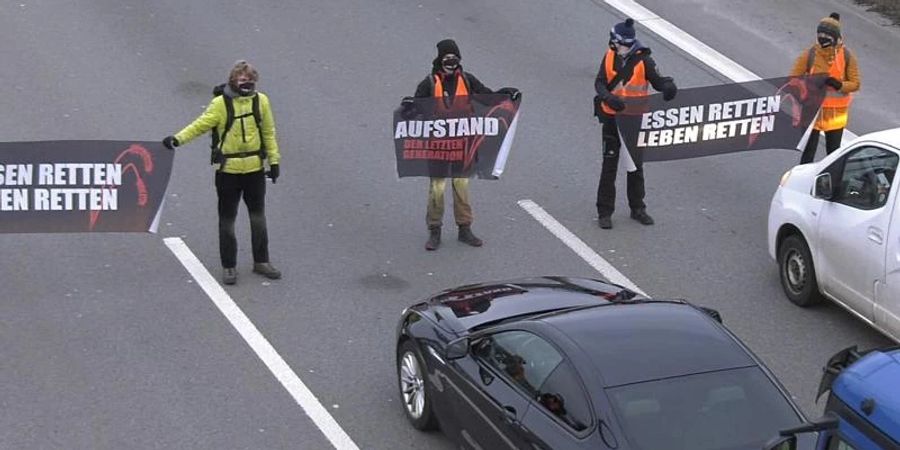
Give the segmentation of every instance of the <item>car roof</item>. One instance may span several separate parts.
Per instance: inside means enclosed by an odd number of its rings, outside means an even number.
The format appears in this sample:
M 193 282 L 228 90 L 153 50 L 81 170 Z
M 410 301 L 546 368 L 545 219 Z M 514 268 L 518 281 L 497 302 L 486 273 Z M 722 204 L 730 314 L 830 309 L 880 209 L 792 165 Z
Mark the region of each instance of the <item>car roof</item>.
M 884 143 L 894 147 L 895 148 L 900 149 L 900 127 L 897 128 L 889 129 L 865 134 L 860 136 L 852 142 L 872 141 Z
M 889 351 L 872 351 L 844 370 L 834 382 L 832 393 L 842 400 L 845 404 L 895 440 L 900 440 L 900 381 L 900 348 Z M 862 401 L 872 398 L 875 402 L 875 407 L 870 414 L 866 415 L 861 410 Z
M 647 303 L 619 304 L 548 315 L 540 320 L 559 330 L 575 343 L 599 372 L 605 387 L 609 387 L 679 376 L 758 365 L 754 358 L 718 323 L 698 308 L 686 303 L 651 302 Z

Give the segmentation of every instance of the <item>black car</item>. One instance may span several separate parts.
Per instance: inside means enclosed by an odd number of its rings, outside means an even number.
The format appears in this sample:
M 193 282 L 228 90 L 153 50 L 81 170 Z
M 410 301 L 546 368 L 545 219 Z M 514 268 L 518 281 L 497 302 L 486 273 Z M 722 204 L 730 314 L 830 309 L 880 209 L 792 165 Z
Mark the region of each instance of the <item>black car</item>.
M 465 449 L 558 449 L 731 450 L 760 448 L 775 431 L 799 425 L 806 420 L 768 369 L 722 324 L 717 312 L 679 300 L 649 299 L 616 285 L 596 280 L 559 277 L 544 277 L 466 286 L 442 292 L 405 310 L 398 326 L 397 373 L 405 414 L 413 426 L 424 431 L 439 427 Z

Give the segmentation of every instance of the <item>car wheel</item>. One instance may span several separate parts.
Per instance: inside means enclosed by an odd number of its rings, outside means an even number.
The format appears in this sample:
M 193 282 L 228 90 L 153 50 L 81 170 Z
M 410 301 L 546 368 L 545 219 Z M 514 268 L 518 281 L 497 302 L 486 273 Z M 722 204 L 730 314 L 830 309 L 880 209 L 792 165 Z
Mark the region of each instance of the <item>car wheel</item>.
M 397 365 L 398 381 L 401 399 L 406 417 L 415 429 L 425 431 L 437 429 L 437 422 L 432 410 L 429 388 L 427 378 L 427 368 L 419 354 L 414 343 L 410 340 L 406 340 L 399 346 L 397 354 Z
M 779 249 L 779 270 L 782 287 L 786 295 L 791 302 L 802 307 L 812 306 L 821 302 L 822 297 L 819 291 L 812 259 L 810 251 L 805 241 L 801 236 L 794 234 L 785 238 Z

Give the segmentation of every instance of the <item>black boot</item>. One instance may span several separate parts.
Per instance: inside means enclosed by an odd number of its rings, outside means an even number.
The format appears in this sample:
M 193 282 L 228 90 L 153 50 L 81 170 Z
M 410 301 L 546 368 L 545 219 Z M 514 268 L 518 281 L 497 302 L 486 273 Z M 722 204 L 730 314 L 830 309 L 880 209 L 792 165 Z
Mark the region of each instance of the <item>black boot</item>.
M 483 241 L 474 235 L 471 230 L 470 226 L 466 225 L 460 225 L 459 227 L 458 240 L 468 245 L 475 247 L 480 247 L 483 245 Z
M 274 267 L 271 263 L 267 262 L 263 263 L 254 263 L 253 272 L 260 274 L 270 279 L 280 279 L 282 275 L 280 271 Z
M 631 218 L 639 222 L 644 225 L 653 225 L 654 221 L 651 216 L 647 214 L 645 209 L 641 209 L 633 210 L 631 212 Z
M 428 240 L 425 245 L 426 250 L 430 251 L 434 251 L 438 249 L 440 245 L 441 235 L 441 227 L 434 227 L 429 229 L 430 235 Z
M 224 284 L 228 285 L 232 285 L 236 284 L 237 280 L 237 272 L 235 268 L 224 268 L 222 277 Z
M 598 224 L 600 228 L 605 229 L 611 229 L 612 227 L 611 216 L 609 215 L 603 215 L 598 217 Z

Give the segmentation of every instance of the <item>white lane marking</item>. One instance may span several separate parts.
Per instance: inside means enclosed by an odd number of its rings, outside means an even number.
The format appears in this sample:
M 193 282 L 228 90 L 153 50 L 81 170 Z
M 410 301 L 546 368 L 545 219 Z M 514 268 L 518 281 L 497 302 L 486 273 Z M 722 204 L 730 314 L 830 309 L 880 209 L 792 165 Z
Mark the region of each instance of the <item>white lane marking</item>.
M 734 82 L 747 82 L 761 79 L 761 77 L 669 22 L 633 0 L 604 0 L 604 2 L 643 25 L 653 33 L 668 41 L 682 50 Z M 859 137 L 854 133 L 845 129 L 843 134 L 849 141 Z
M 648 295 L 612 265 L 598 254 L 574 234 L 536 203 L 529 199 L 524 199 L 517 202 L 522 208 L 586 262 L 611 282 L 627 288 L 642 295 Z
M 336 449 L 341 450 L 360 450 L 357 446 L 296 374 L 214 278 L 182 240 L 176 236 L 163 239 L 167 246 L 236 330 L 277 379 Z

